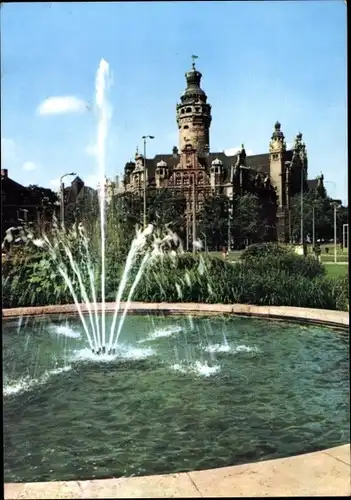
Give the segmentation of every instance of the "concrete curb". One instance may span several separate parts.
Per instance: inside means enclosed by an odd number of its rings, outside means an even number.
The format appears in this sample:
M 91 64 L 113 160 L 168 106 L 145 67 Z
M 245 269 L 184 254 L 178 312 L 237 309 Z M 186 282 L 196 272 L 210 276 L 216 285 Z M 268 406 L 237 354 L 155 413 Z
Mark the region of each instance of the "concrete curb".
M 129 313 L 142 313 L 185 314 L 232 314 L 244 316 L 251 316 L 293 321 L 303 321 L 309 323 L 323 324 L 328 326 L 343 327 L 349 327 L 349 313 L 342 311 L 282 306 L 260 306 L 248 304 L 215 304 L 193 303 L 158 303 L 132 302 L 129 307 Z M 46 306 L 3 309 L 2 314 L 4 318 L 23 316 L 43 315 L 52 314 L 76 314 L 76 307 L 73 303 L 66 305 L 54 305 Z M 115 308 L 115 302 L 110 302 L 105 304 L 105 311 L 112 312 Z M 87 313 L 87 308 L 85 304 L 80 305 L 82 312 Z M 124 309 L 126 302 L 121 302 L 121 309 Z M 102 311 L 102 305 L 98 303 L 98 310 Z
M 31 499 L 44 499 L 135 498 L 241 497 L 328 496 L 342 496 L 349 497 L 351 494 L 350 479 L 351 481 L 350 444 L 312 453 L 286 458 L 266 461 L 243 465 L 183 473 L 126 478 L 94 480 L 26 483 L 8 483 L 4 485 L 4 500 Z

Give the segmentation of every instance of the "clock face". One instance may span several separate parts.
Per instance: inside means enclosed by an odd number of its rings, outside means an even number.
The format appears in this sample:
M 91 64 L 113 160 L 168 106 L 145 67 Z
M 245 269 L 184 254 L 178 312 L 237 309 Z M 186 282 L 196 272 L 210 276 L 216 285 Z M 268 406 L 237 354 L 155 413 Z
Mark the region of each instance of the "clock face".
M 273 150 L 276 151 L 279 149 L 279 145 L 278 142 L 274 142 L 272 146 Z

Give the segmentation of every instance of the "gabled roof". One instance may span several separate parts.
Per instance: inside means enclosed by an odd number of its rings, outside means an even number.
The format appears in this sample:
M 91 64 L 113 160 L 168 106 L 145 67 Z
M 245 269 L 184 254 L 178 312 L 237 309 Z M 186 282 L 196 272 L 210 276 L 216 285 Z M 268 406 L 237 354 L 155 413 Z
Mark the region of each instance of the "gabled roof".
M 170 172 L 180 163 L 180 157 L 172 154 L 158 154 L 152 159 L 147 159 L 146 161 L 149 179 L 152 184 L 155 177 L 155 172 L 157 164 L 162 160 L 166 162 Z M 237 155 L 228 156 L 223 152 L 210 152 L 206 158 L 207 168 L 206 168 L 209 174 L 212 162 L 217 159 L 221 161 L 223 165 L 224 177 L 224 183 L 230 180 L 231 167 L 236 163 Z M 246 161 L 247 166 L 252 168 L 256 172 L 269 175 L 270 171 L 269 158 L 269 153 L 247 156 Z M 292 158 L 293 150 L 287 150 L 284 155 L 284 161 L 290 161 Z M 131 169 L 134 164 L 133 162 L 129 162 L 125 165 Z
M 7 177 L 1 177 L 1 188 L 2 192 L 7 193 L 5 194 L 18 191 L 17 192 L 21 191 L 23 192 L 27 191 L 28 188 L 27 188 L 13 180 Z

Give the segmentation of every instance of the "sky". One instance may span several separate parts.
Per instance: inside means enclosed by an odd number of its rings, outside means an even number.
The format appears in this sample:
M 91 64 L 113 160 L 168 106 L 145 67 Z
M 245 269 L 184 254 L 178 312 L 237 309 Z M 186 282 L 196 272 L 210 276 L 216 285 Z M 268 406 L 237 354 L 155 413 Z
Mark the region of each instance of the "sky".
M 185 88 L 185 72 L 191 68 L 191 55 L 197 55 L 196 67 L 202 72 L 202 86 L 212 107 L 210 146 L 211 152 L 233 150 L 243 142 L 248 153 L 258 154 L 267 152 L 275 121 L 280 120 L 288 145 L 292 143 L 297 133 L 302 131 L 309 158 L 308 176 L 313 179 L 323 171 L 328 194 L 347 201 L 346 8 L 344 0 L 321 1 L 169 2 L 14 3 L 1 5 L 1 133 L 2 167 L 8 169 L 9 177 L 24 185 L 35 184 L 56 189 L 61 175 L 74 170 L 89 186 L 95 187 L 97 178 L 97 114 L 95 106 L 95 77 L 102 57 L 109 63 L 111 75 L 108 96 L 111 112 L 106 143 L 106 173 L 108 177 L 121 176 L 126 162 L 133 158 L 137 147 L 143 152 L 142 135 L 152 135 L 156 138 L 148 142 L 147 157 L 160 153 L 169 154 L 177 143 L 176 105 Z

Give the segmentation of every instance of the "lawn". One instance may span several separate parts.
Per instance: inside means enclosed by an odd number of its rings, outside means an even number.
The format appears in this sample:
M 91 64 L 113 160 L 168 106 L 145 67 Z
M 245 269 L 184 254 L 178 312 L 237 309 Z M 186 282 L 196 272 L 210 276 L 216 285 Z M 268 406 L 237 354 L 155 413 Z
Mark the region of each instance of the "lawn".
M 334 262 L 334 249 L 333 245 L 321 245 L 321 261 L 322 263 L 326 262 L 330 263 Z M 348 254 L 347 250 L 341 250 L 339 245 L 337 248 L 337 262 L 341 262 L 348 263 Z M 234 250 L 229 252 L 228 261 L 237 261 L 240 257 L 242 250 Z M 209 252 L 210 255 L 216 257 L 223 258 L 223 253 L 220 251 Z M 308 244 L 308 254 L 312 253 L 312 246 Z M 325 247 L 329 247 L 329 253 L 325 253 Z
M 336 277 L 343 276 L 341 277 L 347 276 L 348 272 L 348 264 L 340 264 L 342 265 L 331 263 L 329 263 L 325 266 L 327 275 L 332 277 Z

